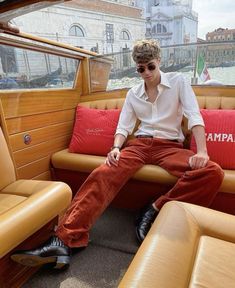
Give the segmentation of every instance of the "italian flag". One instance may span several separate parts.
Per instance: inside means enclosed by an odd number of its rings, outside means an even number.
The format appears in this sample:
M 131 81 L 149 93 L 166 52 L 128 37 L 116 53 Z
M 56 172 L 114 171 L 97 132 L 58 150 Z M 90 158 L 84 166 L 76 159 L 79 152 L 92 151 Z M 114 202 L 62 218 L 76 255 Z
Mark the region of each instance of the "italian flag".
M 198 75 L 203 82 L 204 82 L 211 79 L 207 68 L 204 60 L 203 56 L 199 54 L 197 64 L 197 71 Z

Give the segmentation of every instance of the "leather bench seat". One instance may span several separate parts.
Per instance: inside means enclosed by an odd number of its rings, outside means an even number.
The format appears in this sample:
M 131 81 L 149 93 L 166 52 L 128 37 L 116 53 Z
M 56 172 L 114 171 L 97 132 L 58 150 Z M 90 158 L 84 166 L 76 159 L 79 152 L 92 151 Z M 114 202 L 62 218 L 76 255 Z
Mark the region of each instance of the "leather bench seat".
M 201 287 L 233 288 L 235 281 L 235 216 L 210 209 L 186 203 L 173 201 L 164 205 L 124 276 L 118 287 L 121 288 L 149 288 L 156 287 L 173 288 L 177 287 L 184 288 L 188 287 L 192 288 Z
M 135 210 L 139 209 L 154 198 L 159 197 L 162 193 L 166 193 L 169 189 L 177 180 L 176 178 L 160 167 L 153 165 L 145 165 L 132 177 L 131 181 L 128 181 L 129 187 L 125 185 L 115 199 L 115 206 Z M 53 154 L 51 160 L 52 168 L 54 179 L 66 182 L 71 186 L 74 194 L 83 183 L 90 172 L 104 162 L 105 158 L 101 156 L 70 153 L 66 149 Z M 228 213 L 235 214 L 234 206 L 235 204 L 235 170 L 224 170 L 225 176 L 219 191 L 210 207 L 214 209 Z M 200 108 L 207 109 L 234 109 L 235 105 L 235 97 L 232 95 L 228 96 L 197 96 Z M 78 104 L 81 106 L 96 109 L 121 109 L 125 99 L 123 98 L 109 98 L 109 99 L 85 101 Z M 187 120 L 184 118 L 182 122 L 182 129 L 185 136 L 184 146 L 189 148 L 191 133 L 188 129 Z M 133 134 L 128 137 L 132 138 Z M 133 196 L 136 201 L 133 201 Z
M 34 233 L 41 228 L 67 208 L 71 200 L 71 191 L 67 184 L 60 182 L 29 180 L 18 180 L 0 191 L 0 225 L 1 229 L 0 236 L 0 258 L 2 257 Z
M 63 212 L 67 208 L 71 201 L 72 195 L 71 189 L 67 184 L 60 182 L 33 180 L 16 180 L 13 162 L 12 162 L 4 136 L 0 127 L 0 143 L 1 147 L 0 152 L 1 163 L 0 168 L 0 228 L 1 226 L 0 235 L 0 258 L 2 258 L 21 243 Z
M 51 160 L 54 168 L 63 169 L 73 171 L 89 173 L 96 168 L 105 161 L 105 157 L 101 156 L 81 154 L 71 153 L 66 149 L 60 151 L 53 154 Z M 161 167 L 153 165 L 148 164 L 143 167 L 137 171 L 133 177 L 133 179 L 150 182 L 164 184 L 173 184 L 176 182 L 177 178 L 169 173 Z M 235 194 L 235 170 L 224 170 L 225 176 L 222 184 L 220 188 L 220 192 L 233 193 Z

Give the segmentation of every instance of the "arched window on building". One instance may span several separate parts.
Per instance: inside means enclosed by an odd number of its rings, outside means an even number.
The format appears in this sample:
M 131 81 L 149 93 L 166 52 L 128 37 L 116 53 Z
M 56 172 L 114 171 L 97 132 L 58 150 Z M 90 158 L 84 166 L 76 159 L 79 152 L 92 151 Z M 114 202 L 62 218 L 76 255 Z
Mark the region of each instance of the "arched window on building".
M 120 39 L 123 40 L 130 40 L 130 33 L 126 30 L 122 30 L 121 32 Z
M 69 31 L 69 35 L 71 36 L 84 37 L 85 35 L 84 31 L 83 30 L 80 26 L 76 25 L 75 25 L 71 26 L 71 27 Z

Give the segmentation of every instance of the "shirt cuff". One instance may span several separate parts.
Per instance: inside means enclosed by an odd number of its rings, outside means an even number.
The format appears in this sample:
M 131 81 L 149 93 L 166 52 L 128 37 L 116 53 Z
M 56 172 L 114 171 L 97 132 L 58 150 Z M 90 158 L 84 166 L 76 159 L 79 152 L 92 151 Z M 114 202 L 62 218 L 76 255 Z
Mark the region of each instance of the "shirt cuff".
M 192 119 L 194 120 L 189 120 L 188 123 L 188 128 L 190 131 L 193 127 L 198 125 L 201 126 L 205 127 L 205 125 L 203 119 L 200 117 L 196 118 Z
M 127 138 L 128 136 L 128 132 L 126 130 L 122 129 L 121 130 L 120 128 L 116 130 L 115 136 L 118 134 L 122 134 L 123 136 Z

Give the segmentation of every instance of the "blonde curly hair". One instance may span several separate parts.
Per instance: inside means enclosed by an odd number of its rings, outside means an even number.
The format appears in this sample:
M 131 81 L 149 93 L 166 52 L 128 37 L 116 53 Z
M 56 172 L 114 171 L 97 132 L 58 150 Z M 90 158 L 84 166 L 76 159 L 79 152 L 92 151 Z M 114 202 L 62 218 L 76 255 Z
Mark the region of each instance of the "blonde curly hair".
M 159 44 L 156 40 L 151 39 L 149 40 L 140 40 L 136 42 L 133 48 L 132 55 L 133 60 L 137 63 L 146 63 L 154 59 L 160 59 L 160 54 L 161 50 Z

